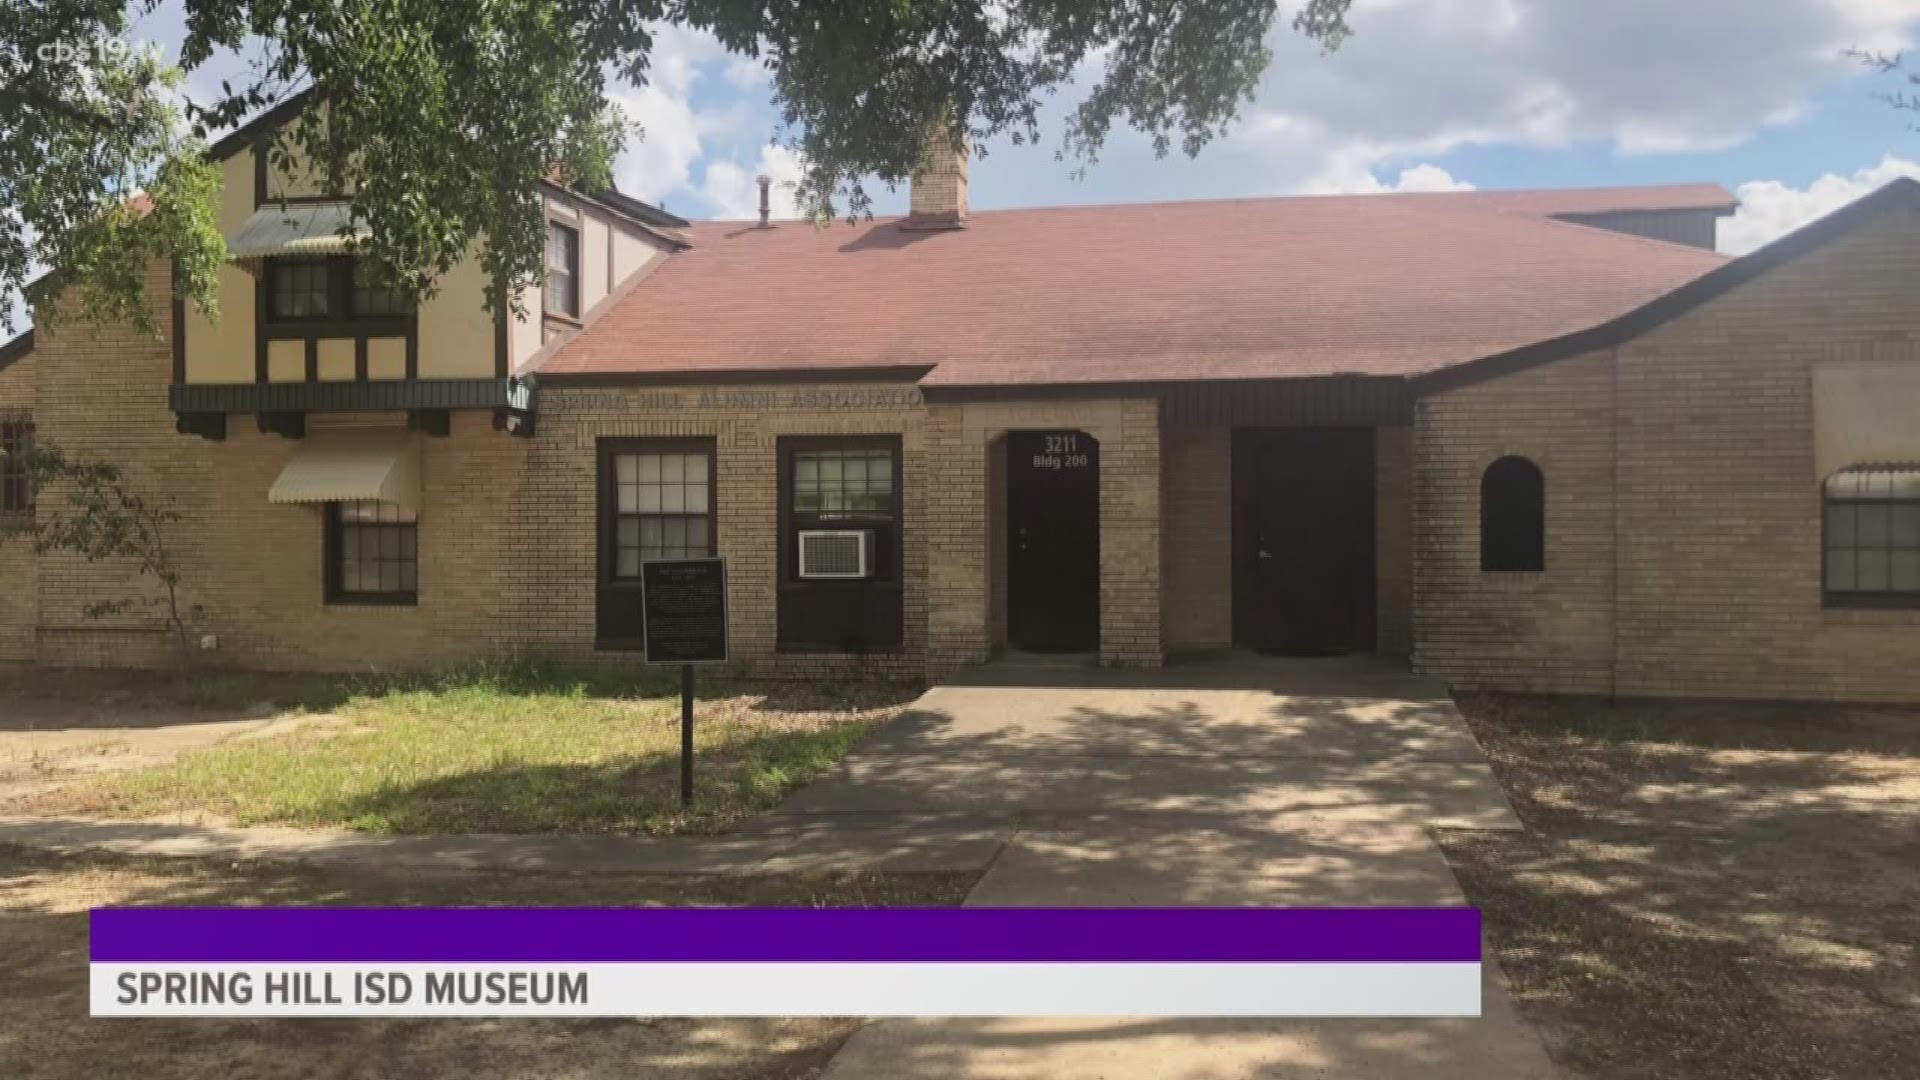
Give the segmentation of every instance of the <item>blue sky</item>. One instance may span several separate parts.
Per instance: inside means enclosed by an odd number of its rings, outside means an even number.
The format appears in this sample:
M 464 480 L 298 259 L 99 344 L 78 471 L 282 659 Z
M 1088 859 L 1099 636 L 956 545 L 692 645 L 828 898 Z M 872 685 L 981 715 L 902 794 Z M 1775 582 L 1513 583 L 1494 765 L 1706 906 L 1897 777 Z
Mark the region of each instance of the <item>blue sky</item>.
M 1742 214 L 1723 226 L 1722 247 L 1746 251 L 1899 175 L 1920 175 L 1920 132 L 1875 97 L 1898 86 L 1841 55 L 1848 47 L 1897 52 L 1920 36 L 1920 0 L 1662 0 L 1357 0 L 1351 19 L 1356 34 L 1342 50 L 1326 56 L 1285 29 L 1287 5 L 1273 35 L 1276 61 L 1237 129 L 1195 159 L 1156 159 L 1142 138 L 1123 135 L 1083 181 L 1053 159 L 1054 141 L 1023 149 L 992 141 L 971 175 L 974 208 L 1460 186 L 1487 188 L 1718 181 L 1743 197 Z M 754 174 L 793 175 L 792 156 L 767 145 L 776 125 L 757 71 L 697 35 L 670 31 L 661 38 L 655 85 L 620 95 L 649 136 L 621 165 L 620 182 L 688 217 L 739 216 L 752 212 Z M 897 193 L 879 202 L 883 212 L 902 204 Z
M 1471 186 L 1483 188 L 1719 181 L 1742 197 L 1741 214 L 1722 225 L 1721 246 L 1728 251 L 1747 251 L 1900 175 L 1920 175 L 1920 116 L 1895 112 L 1874 98 L 1898 86 L 1840 55 L 1848 47 L 1897 53 L 1920 38 L 1920 0 L 1354 0 L 1349 43 L 1329 56 L 1288 30 L 1294 0 L 1283 0 L 1271 40 L 1276 59 L 1238 125 L 1197 159 L 1155 157 L 1143 137 L 1121 132 L 1083 181 L 1053 157 L 1061 113 L 1078 99 L 1069 91 L 1050 112 L 1041 145 L 1022 148 L 991 140 L 971 170 L 973 208 Z M 618 164 L 620 187 L 688 217 L 739 217 L 754 212 L 756 173 L 792 178 L 798 163 L 773 141 L 779 134 L 762 71 L 701 34 L 667 27 L 660 32 L 649 86 L 618 85 L 616 98 L 645 132 Z M 182 36 L 180 0 L 169 0 L 135 26 L 134 36 L 173 51 Z M 228 55 L 191 74 L 188 93 L 203 97 L 244 66 Z M 880 213 L 901 208 L 904 192 L 879 197 Z
M 1196 159 L 1155 157 L 1143 137 L 1123 132 L 1083 181 L 1052 156 L 1071 91 L 1050 111 L 1041 145 L 1021 148 L 990 140 L 971 175 L 974 208 L 1460 186 L 1494 188 L 1715 180 L 1738 192 L 1748 206 L 1723 232 L 1723 247 L 1745 251 L 1900 174 L 1920 173 L 1920 132 L 1874 96 L 1897 87 L 1840 55 L 1848 47 L 1897 52 L 1920 37 L 1919 0 L 1354 0 L 1351 40 L 1334 54 L 1323 54 L 1288 28 L 1295 0 L 1283 0 L 1271 39 L 1276 58 L 1238 127 Z M 754 211 L 756 173 L 791 178 L 798 163 L 773 141 L 779 134 L 762 71 L 703 35 L 669 27 L 660 32 L 649 86 L 617 86 L 617 99 L 646 132 L 619 164 L 620 186 L 690 218 L 744 216 Z M 181 34 L 180 0 L 170 0 L 136 26 L 135 36 L 175 49 Z M 192 75 L 189 92 L 210 90 L 241 65 L 225 56 Z M 879 198 L 881 213 L 900 207 L 903 192 Z

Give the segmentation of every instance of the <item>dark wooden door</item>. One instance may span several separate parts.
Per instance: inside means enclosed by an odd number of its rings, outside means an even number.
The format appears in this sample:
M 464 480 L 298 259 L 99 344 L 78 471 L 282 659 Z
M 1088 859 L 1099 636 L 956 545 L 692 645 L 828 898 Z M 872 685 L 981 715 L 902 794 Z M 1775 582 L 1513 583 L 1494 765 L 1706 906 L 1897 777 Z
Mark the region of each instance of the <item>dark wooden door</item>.
M 1098 648 L 1099 536 L 1099 444 L 1084 432 L 1055 432 L 1017 432 L 1007 435 L 1007 614 L 1009 643 L 1015 648 L 1037 652 L 1087 652 Z
M 1368 427 L 1236 431 L 1233 452 L 1235 501 L 1235 635 L 1239 643 L 1280 655 L 1336 655 L 1374 648 L 1374 436 Z

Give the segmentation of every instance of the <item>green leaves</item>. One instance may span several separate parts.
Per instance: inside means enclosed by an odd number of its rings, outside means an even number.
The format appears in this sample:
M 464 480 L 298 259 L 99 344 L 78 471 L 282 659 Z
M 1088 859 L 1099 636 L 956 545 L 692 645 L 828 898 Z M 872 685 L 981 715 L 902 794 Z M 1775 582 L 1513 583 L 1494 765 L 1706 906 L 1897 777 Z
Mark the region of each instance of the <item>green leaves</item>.
M 125 40 L 127 6 L 118 0 L 51 0 L 0 5 L 0 225 L 0 291 L 20 289 L 43 267 L 46 275 L 25 291 L 43 324 L 67 314 L 106 319 L 129 319 L 146 329 L 153 327 L 141 290 L 151 259 L 179 257 L 185 269 L 180 285 L 201 307 L 214 310 L 214 275 L 226 252 L 213 215 L 217 182 L 186 122 L 179 96 L 181 76 L 151 52 L 136 49 Z M 57 310 L 45 301 L 73 289 L 69 309 Z
M 36 299 L 74 286 L 87 313 L 151 323 L 139 289 L 145 261 L 161 254 L 178 260 L 180 289 L 209 311 L 223 248 L 213 224 L 215 181 L 199 155 L 202 136 L 312 84 L 317 104 L 277 136 L 272 161 L 314 161 L 347 192 L 371 235 L 363 252 L 408 290 L 421 293 L 485 238 L 482 262 L 494 283 L 489 302 L 545 275 L 539 183 L 549 179 L 590 190 L 610 185 L 612 162 L 632 130 L 607 104 L 607 79 L 647 82 L 655 26 L 672 22 L 711 33 L 730 51 L 763 62 L 790 145 L 805 166 L 797 195 L 815 220 L 870 212 L 869 184 L 897 185 L 913 176 L 929 125 L 958 144 L 1009 134 L 1019 143 L 1041 139 L 1040 106 L 1078 78 L 1087 93 L 1059 133 L 1061 158 L 1095 161 L 1118 124 L 1146 133 L 1158 151 L 1195 154 L 1230 124 L 1272 57 L 1263 43 L 1277 10 L 1269 0 L 581 0 L 189 0 L 181 62 L 190 68 L 225 49 L 263 54 L 250 83 L 181 110 L 177 75 L 140 56 L 98 56 L 85 65 L 49 65 L 34 59 L 41 43 L 122 39 L 127 16 L 120 0 L 0 0 L 0 57 L 25 73 L 0 82 L 0 288 L 19 285 L 35 262 L 55 267 Z M 1331 49 L 1345 37 L 1348 0 L 1303 0 L 1292 26 Z M 153 214 L 122 209 L 137 187 L 152 196 Z

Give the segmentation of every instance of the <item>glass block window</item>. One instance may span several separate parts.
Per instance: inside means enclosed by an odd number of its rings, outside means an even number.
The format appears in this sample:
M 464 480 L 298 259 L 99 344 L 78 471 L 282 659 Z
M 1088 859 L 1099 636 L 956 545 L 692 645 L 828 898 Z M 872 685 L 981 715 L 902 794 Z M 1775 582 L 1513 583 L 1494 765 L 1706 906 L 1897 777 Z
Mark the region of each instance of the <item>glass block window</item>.
M 403 290 L 382 282 L 372 264 L 356 260 L 352 268 L 353 314 L 358 315 L 404 315 L 409 309 L 406 296 Z
M 330 313 L 329 265 L 323 261 L 282 262 L 271 263 L 270 288 L 270 302 L 273 316 L 285 319 L 327 317 Z
M 713 554 L 711 455 L 701 451 L 616 453 L 613 457 L 613 577 L 638 578 L 645 560 L 707 557 Z
M 545 293 L 545 311 L 577 318 L 580 314 L 578 279 L 579 273 L 579 240 L 577 230 L 558 223 L 549 223 L 547 250 L 547 283 Z
M 332 567 L 331 598 L 341 601 L 370 600 L 390 602 L 412 602 L 417 594 L 419 561 L 417 512 L 394 504 L 376 501 L 331 503 L 330 511 Z
M 792 511 L 823 518 L 879 515 L 890 516 L 892 512 L 894 465 L 892 451 L 885 449 L 821 449 L 795 451 L 793 461 Z
M 1824 487 L 1824 590 L 1828 603 L 1835 606 L 1920 606 L 1920 465 L 1849 468 L 1830 477 Z
M 35 502 L 35 490 L 27 458 L 32 451 L 34 426 L 30 420 L 0 420 L 0 514 L 32 514 Z

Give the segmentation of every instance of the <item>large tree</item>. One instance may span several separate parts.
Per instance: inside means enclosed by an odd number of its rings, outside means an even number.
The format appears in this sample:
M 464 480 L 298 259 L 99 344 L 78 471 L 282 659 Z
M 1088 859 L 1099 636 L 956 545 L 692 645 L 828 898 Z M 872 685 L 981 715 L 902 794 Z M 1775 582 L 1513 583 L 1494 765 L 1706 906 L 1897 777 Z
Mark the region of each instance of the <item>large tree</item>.
M 486 267 L 497 287 L 540 280 L 544 235 L 534 183 L 557 168 L 568 184 L 604 186 L 627 127 L 606 103 L 608 80 L 645 84 L 655 28 L 672 23 L 710 32 L 730 51 L 763 62 L 790 142 L 806 168 L 798 189 L 803 208 L 818 221 L 869 210 L 868 184 L 897 185 L 913 173 L 929 124 L 957 144 L 1007 133 L 1021 141 L 1040 139 L 1039 108 L 1079 73 L 1090 77 L 1059 135 L 1062 158 L 1093 161 L 1118 122 L 1147 134 L 1158 151 L 1196 153 L 1232 120 L 1272 57 L 1263 43 L 1277 13 L 1274 0 L 274 0 L 184 0 L 188 31 L 176 68 L 122 47 L 130 20 L 160 0 L 0 0 L 0 293 L 22 286 L 35 264 L 51 268 L 29 299 L 71 287 L 90 313 L 147 318 L 138 287 L 144 267 L 157 255 L 178 260 L 178 288 L 209 309 L 224 248 L 213 219 L 218 180 L 203 158 L 207 136 L 309 85 L 328 103 L 294 122 L 269 159 L 319 161 L 354 194 L 355 217 L 371 231 L 365 254 L 417 289 L 451 266 L 484 234 Z M 243 85 L 225 85 L 213 101 L 186 100 L 179 75 L 242 46 L 262 56 Z M 1292 26 L 1331 49 L 1345 36 L 1348 0 L 1303 0 Z

